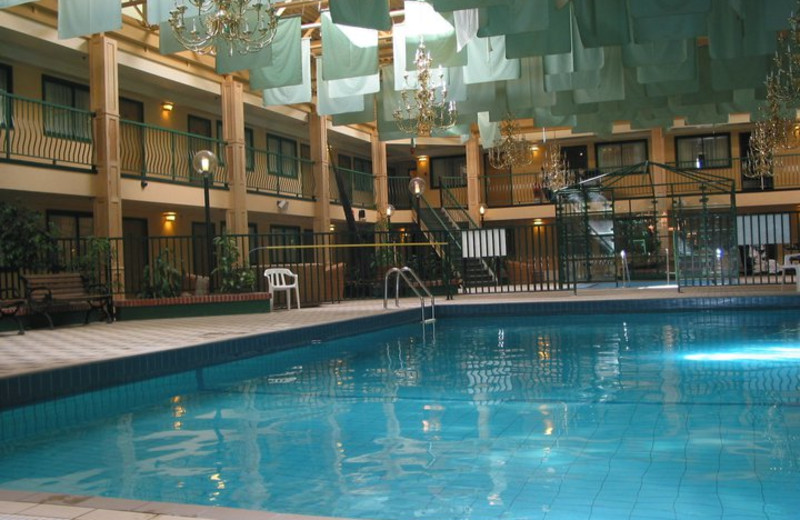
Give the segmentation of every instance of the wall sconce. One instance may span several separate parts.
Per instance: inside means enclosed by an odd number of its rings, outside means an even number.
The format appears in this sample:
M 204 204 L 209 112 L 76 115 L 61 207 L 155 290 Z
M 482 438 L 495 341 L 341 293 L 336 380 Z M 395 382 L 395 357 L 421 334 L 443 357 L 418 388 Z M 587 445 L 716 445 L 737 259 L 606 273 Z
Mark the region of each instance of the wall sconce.
M 163 214 L 164 220 L 168 222 L 172 222 L 176 221 L 177 216 L 176 212 L 169 211 L 171 212 L 164 212 Z
M 481 227 L 485 226 L 484 225 L 484 220 L 486 211 L 486 207 L 484 203 L 479 206 L 480 222 Z
M 285 200 L 278 200 L 277 203 L 277 207 L 279 211 L 283 211 L 287 209 L 289 204 L 289 201 Z
M 162 110 L 167 111 L 169 112 L 173 110 L 174 107 L 174 103 L 170 101 L 165 101 L 163 102 L 162 103 Z
M 425 163 L 428 161 L 429 157 L 426 155 L 422 155 L 418 157 L 418 162 L 421 163 Z
M 543 225 L 543 223 L 542 219 L 538 218 L 537 218 L 533 220 L 533 225 L 535 226 L 539 226 Z
M 334 223 L 331 223 L 329 226 L 329 230 L 330 232 L 334 232 L 336 228 Z

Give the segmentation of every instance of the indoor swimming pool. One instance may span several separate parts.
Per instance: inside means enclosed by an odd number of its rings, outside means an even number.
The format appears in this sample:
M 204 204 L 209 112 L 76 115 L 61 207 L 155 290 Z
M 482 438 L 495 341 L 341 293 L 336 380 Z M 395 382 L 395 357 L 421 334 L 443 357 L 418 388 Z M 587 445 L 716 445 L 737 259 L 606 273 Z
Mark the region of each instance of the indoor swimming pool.
M 16 409 L 0 413 L 0 488 L 230 507 L 356 519 L 407 520 L 416 518 L 473 520 L 586 519 L 794 519 L 800 507 L 800 317 L 795 309 L 776 310 L 447 318 L 433 325 L 408 325 L 332 341 L 316 341 L 304 347 Z

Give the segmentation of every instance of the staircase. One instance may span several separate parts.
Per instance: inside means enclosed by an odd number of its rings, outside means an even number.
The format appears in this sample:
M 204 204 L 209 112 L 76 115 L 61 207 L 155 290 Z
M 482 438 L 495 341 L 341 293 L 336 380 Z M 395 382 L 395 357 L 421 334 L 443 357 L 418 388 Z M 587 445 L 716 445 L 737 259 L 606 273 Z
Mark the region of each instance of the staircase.
M 465 229 L 478 229 L 470 220 L 465 220 L 460 224 L 455 222 L 452 216 L 453 209 L 431 207 L 422 197 L 416 211 L 418 224 L 430 242 L 444 241 L 448 243 L 447 251 L 451 253 L 450 263 L 454 271 L 462 280 L 463 288 L 493 286 L 498 284 L 498 277 L 483 258 L 462 258 L 461 231 Z M 436 250 L 440 257 L 444 257 L 445 253 L 439 246 Z

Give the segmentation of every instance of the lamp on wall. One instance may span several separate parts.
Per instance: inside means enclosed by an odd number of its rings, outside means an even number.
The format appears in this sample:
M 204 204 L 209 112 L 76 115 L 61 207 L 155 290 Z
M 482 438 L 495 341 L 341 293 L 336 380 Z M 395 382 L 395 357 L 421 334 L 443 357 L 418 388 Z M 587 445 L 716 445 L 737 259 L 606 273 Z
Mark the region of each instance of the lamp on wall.
M 481 228 L 482 227 L 484 226 L 484 221 L 486 210 L 486 206 L 482 203 L 479 207 L 480 221 Z
M 177 213 L 172 211 L 168 211 L 163 213 L 164 220 L 168 222 L 172 222 L 176 221 L 177 215 Z
M 278 200 L 277 203 L 277 207 L 279 211 L 284 211 L 288 208 L 289 202 L 290 201 L 284 200 Z
M 163 102 L 162 103 L 162 110 L 169 112 L 173 110 L 175 104 L 171 101 L 165 101 Z
M 168 21 L 178 42 L 187 49 L 197 53 L 215 55 L 219 53 L 222 46 L 230 55 L 254 53 L 268 46 L 275 37 L 278 23 L 278 16 L 272 0 L 175 0 L 175 6 L 169 13 Z

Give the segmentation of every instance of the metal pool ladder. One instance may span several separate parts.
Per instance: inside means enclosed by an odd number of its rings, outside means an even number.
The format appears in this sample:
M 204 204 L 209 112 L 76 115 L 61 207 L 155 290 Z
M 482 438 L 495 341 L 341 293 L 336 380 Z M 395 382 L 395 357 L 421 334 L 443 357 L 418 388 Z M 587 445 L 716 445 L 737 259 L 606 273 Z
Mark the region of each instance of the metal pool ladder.
M 399 308 L 399 300 L 400 278 L 402 278 L 420 300 L 423 323 L 431 323 L 435 322 L 435 301 L 434 297 L 415 272 L 408 265 L 401 268 L 395 267 L 388 270 L 385 276 L 384 291 L 384 301 L 383 303 L 384 309 L 388 309 L 388 286 L 390 277 L 396 273 L 395 290 L 395 306 Z M 431 309 L 431 317 L 426 320 L 425 313 L 425 295 L 430 299 Z M 416 287 L 405 273 L 410 273 L 417 285 Z M 417 286 L 422 289 L 424 295 L 418 290 Z

